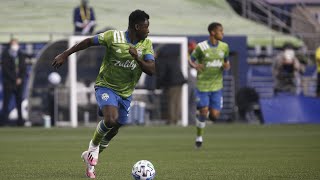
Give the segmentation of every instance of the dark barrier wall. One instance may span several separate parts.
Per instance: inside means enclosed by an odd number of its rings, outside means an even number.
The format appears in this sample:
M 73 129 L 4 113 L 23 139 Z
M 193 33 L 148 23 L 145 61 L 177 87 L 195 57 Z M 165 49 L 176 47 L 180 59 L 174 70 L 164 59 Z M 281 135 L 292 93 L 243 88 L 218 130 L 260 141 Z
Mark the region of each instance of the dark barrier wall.
M 296 123 L 320 123 L 320 113 L 319 109 L 320 105 L 320 99 L 311 97 L 300 96 L 296 96 L 287 94 L 280 94 L 274 97 L 266 99 L 260 99 L 260 103 L 264 121 L 265 124 L 273 124 Z

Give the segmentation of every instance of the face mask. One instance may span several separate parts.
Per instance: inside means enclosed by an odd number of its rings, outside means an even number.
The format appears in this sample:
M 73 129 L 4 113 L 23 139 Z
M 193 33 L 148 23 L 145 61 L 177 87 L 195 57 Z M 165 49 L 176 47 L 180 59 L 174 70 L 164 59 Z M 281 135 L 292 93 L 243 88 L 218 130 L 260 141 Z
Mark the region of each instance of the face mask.
M 18 44 L 15 44 L 11 45 L 10 49 L 14 51 L 18 51 L 19 47 L 19 45 Z

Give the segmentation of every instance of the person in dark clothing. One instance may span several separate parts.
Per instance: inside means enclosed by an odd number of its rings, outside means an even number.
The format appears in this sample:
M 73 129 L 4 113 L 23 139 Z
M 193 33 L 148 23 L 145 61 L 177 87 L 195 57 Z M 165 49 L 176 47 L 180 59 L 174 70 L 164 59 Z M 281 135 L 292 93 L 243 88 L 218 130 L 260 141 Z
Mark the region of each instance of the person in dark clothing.
M 75 29 L 74 30 L 74 34 L 77 35 L 91 35 L 94 30 L 95 25 L 96 27 L 95 16 L 94 11 L 92 7 L 89 7 L 88 2 L 88 0 L 81 0 L 81 5 L 75 8 L 73 14 L 73 21 Z
M 3 89 L 3 102 L 2 117 L 0 121 L 0 125 L 4 125 L 8 123 L 9 107 L 9 103 L 12 95 L 15 95 L 16 105 L 18 111 L 18 115 L 17 126 L 24 126 L 24 121 L 22 117 L 21 104 L 22 102 L 24 79 L 26 72 L 26 61 L 27 55 L 23 53 L 23 52 L 19 50 L 19 43 L 17 39 L 12 39 L 9 44 L 11 46 L 3 52 L 1 57 L 2 63 L 2 67 Z
M 168 114 L 167 120 L 167 124 L 176 125 L 181 118 L 181 99 L 182 85 L 187 82 L 182 73 L 181 69 L 178 55 L 173 52 L 169 53 L 175 49 L 172 45 L 167 45 L 167 48 L 162 48 L 157 57 L 158 64 L 156 65 L 157 69 L 157 78 L 158 86 L 163 89 L 163 92 L 166 98 Z

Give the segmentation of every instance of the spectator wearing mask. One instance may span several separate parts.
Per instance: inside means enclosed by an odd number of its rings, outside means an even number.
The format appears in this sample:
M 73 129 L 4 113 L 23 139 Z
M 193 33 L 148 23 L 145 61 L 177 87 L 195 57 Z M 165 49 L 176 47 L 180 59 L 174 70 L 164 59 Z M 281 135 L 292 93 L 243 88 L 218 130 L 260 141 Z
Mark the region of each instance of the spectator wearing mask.
M 13 94 L 15 96 L 17 111 L 18 109 L 18 115 L 17 126 L 24 126 L 24 121 L 22 117 L 21 105 L 23 96 L 24 79 L 26 72 L 26 61 L 27 55 L 20 51 L 19 47 L 19 43 L 17 39 L 12 39 L 9 44 L 11 46 L 3 52 L 1 57 L 2 63 L 2 67 L 3 89 L 3 102 L 2 117 L 0 121 L 0 125 L 4 125 L 8 123 L 9 107 L 9 103 Z

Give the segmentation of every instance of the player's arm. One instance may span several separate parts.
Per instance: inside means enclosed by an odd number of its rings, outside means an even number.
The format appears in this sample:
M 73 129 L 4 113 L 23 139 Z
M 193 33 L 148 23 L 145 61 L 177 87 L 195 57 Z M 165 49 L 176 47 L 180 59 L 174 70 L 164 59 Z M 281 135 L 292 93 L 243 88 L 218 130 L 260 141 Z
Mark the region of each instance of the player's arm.
M 191 54 L 188 60 L 189 63 L 191 67 L 195 68 L 196 70 L 200 72 L 204 70 L 204 64 L 198 63 L 197 64 L 196 60 L 201 58 L 202 54 L 202 52 L 198 46 L 197 46 L 193 52 Z
M 230 69 L 229 54 L 229 47 L 227 44 L 226 48 L 225 53 L 223 66 L 223 70 L 227 71 L 228 70 Z
M 55 57 L 53 61 L 52 66 L 56 69 L 57 69 L 65 62 L 69 55 L 73 54 L 74 53 L 87 48 L 91 46 L 98 45 L 96 41 L 96 36 L 94 37 L 87 38 L 81 41 L 70 48 L 66 50 L 60 54 Z
M 141 67 L 142 71 L 151 76 L 154 74 L 155 74 L 155 65 L 154 58 L 152 54 L 147 54 L 145 55 L 143 60 L 141 60 L 138 58 L 138 54 L 136 49 L 132 46 L 129 47 L 129 52 L 134 59 L 136 60 L 140 67 Z
M 226 71 L 230 69 L 230 63 L 228 59 L 225 59 L 223 65 L 223 69 Z

